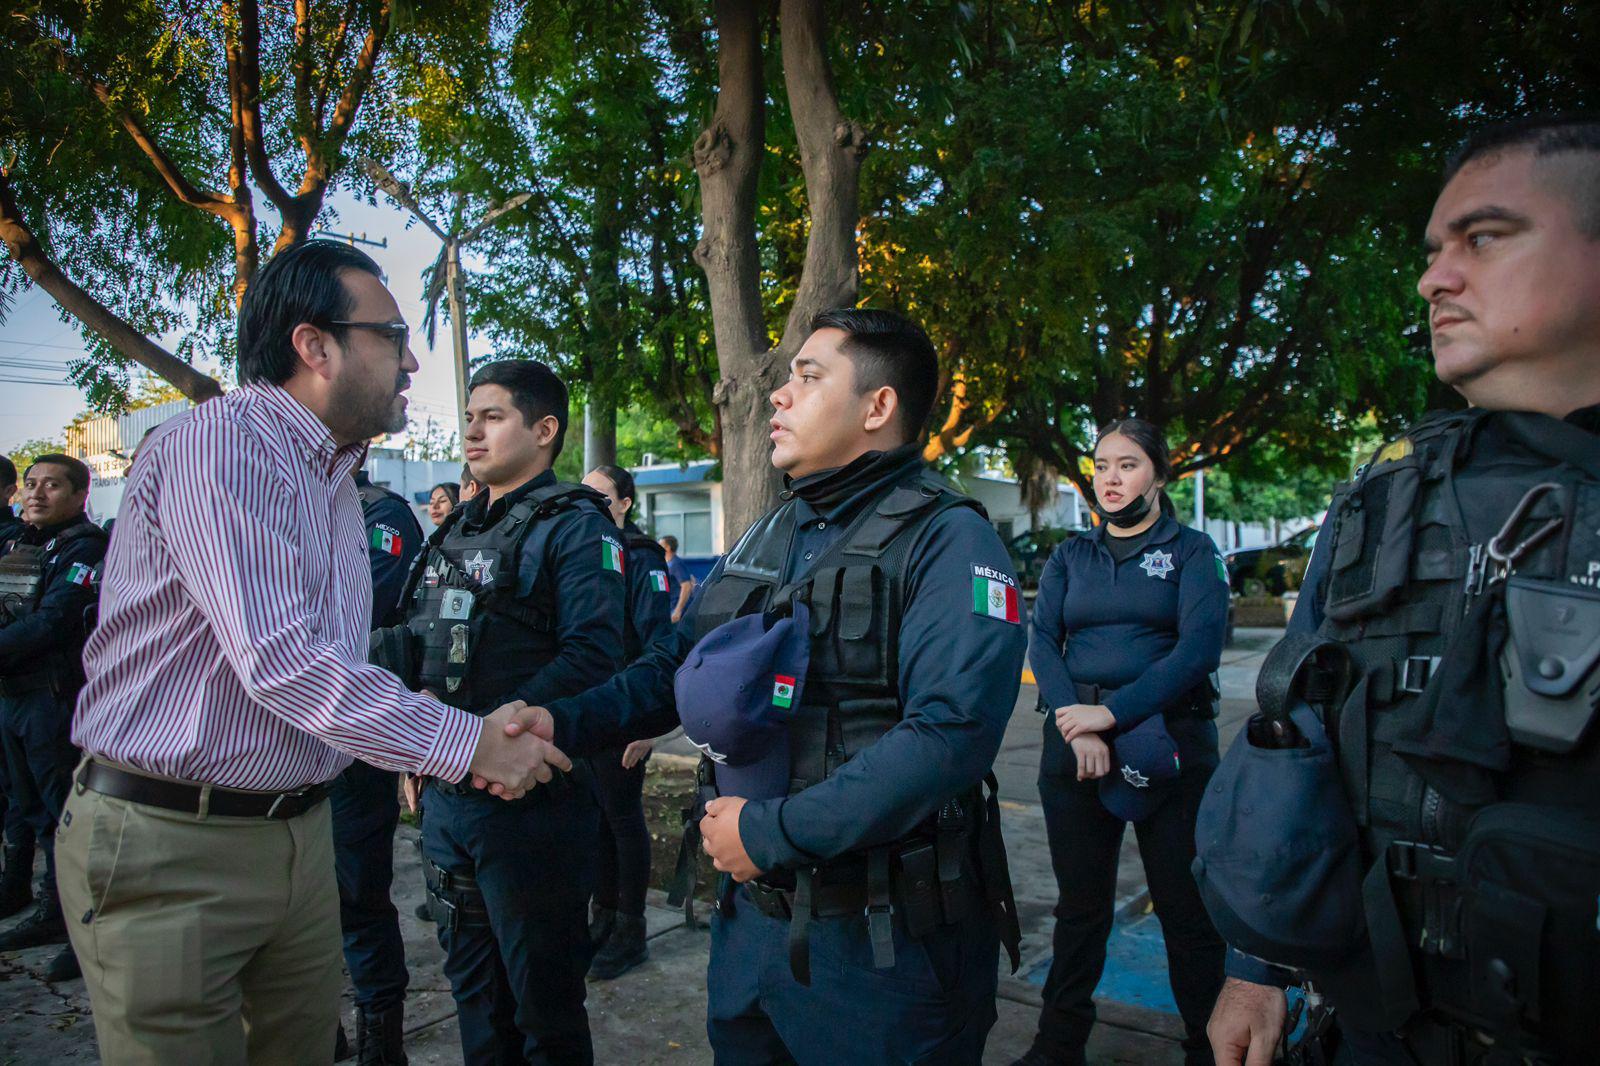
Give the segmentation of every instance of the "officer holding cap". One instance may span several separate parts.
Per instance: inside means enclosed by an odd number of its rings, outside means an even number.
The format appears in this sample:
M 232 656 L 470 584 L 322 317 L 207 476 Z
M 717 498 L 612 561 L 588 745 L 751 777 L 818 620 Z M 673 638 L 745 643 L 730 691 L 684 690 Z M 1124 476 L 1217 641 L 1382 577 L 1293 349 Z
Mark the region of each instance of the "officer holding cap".
M 1365 1064 L 1593 1061 L 1600 967 L 1600 400 L 1600 114 L 1530 117 L 1479 130 L 1450 159 L 1425 232 L 1426 265 L 1416 285 L 1427 306 L 1435 374 L 1471 406 L 1428 416 L 1379 450 L 1333 498 L 1285 639 L 1263 664 L 1257 689 L 1261 712 L 1229 750 L 1199 816 L 1199 874 L 1207 906 L 1234 950 L 1209 1029 L 1219 1063 L 1267 1063 L 1285 1030 L 1285 983 L 1304 980 L 1337 1021 L 1340 1060 Z
M 606 685 L 526 714 L 535 729 L 553 721 L 557 746 L 580 755 L 672 728 L 680 711 L 686 735 L 704 751 L 705 812 L 697 828 L 723 879 L 708 972 L 708 1033 L 718 1061 L 726 1063 L 977 1062 L 993 1022 L 999 945 L 1014 946 L 1017 931 L 993 793 L 981 794 L 1018 691 L 1024 644 L 1018 590 L 1002 543 L 980 509 L 926 469 L 919 441 L 937 386 L 936 354 L 921 328 L 891 312 L 845 309 L 820 315 L 773 399 L 773 463 L 787 474 L 784 501 L 752 527 L 712 572 L 677 628 Z
M 1093 532 L 1060 544 L 1041 577 L 1029 652 L 1047 719 L 1038 781 L 1059 892 L 1050 972 L 1045 984 L 1038 1034 L 1020 1063 L 1029 1066 L 1080 1063 L 1096 1015 L 1092 996 L 1102 974 L 1114 913 L 1118 858 L 1127 822 L 1134 826 L 1156 916 L 1162 925 L 1174 998 L 1186 1025 L 1185 1058 L 1192 1065 L 1211 1061 L 1204 1027 L 1223 979 L 1224 944 L 1207 917 L 1191 874 L 1196 809 L 1219 756 L 1211 675 L 1219 665 L 1226 624 L 1228 587 L 1223 563 L 1208 535 L 1177 522 L 1163 488 L 1172 475 L 1168 448 L 1159 428 L 1141 419 L 1123 419 L 1101 428 L 1094 452 L 1094 508 L 1103 520 Z

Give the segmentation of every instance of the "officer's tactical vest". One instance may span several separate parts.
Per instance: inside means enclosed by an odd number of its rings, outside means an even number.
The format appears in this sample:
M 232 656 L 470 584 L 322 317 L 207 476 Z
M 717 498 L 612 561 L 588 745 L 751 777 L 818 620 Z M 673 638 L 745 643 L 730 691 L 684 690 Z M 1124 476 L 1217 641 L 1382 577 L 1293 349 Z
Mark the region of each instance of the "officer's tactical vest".
M 1364 901 L 1380 979 L 1372 984 L 1375 1001 L 1351 1012 L 1396 1026 L 1416 1011 L 1445 1022 L 1462 1046 L 1485 1043 L 1537 1061 L 1590 1053 L 1600 1010 L 1600 929 L 1595 922 L 1600 879 L 1600 664 L 1600 439 L 1564 422 L 1529 414 L 1472 412 L 1431 418 L 1379 452 L 1354 482 L 1337 492 L 1325 526 L 1332 554 L 1322 635 L 1345 644 L 1355 662 L 1355 685 L 1328 726 L 1370 867 Z M 1423 695 L 1468 612 L 1482 596 L 1504 592 L 1509 635 L 1498 668 L 1511 740 L 1509 769 L 1493 773 L 1446 759 L 1420 759 L 1394 750 L 1417 726 Z M 1534 453 L 1488 448 L 1480 435 L 1489 420 Z
M 86 519 L 69 527 L 48 543 L 41 545 L 17 543 L 0 560 L 0 626 L 32 613 L 37 607 L 43 594 L 42 581 L 44 570 L 50 558 L 70 541 L 86 537 L 107 539 L 107 533 L 101 528 Z
M 790 795 L 816 784 L 891 729 L 902 717 L 897 658 L 898 636 L 905 603 L 910 550 L 919 532 L 941 512 L 963 506 L 983 511 L 976 502 L 960 495 L 934 473 L 922 470 L 864 509 L 803 580 L 784 587 L 781 582 L 795 530 L 795 502 L 786 502 L 755 523 L 725 560 L 720 576 L 703 590 L 696 614 L 697 640 L 727 621 L 779 605 L 793 595 L 806 597 L 811 607 L 810 662 L 802 692 L 803 701 L 790 726 L 791 774 Z
M 364 509 L 370 508 L 392 496 L 400 499 L 404 502 L 402 497 L 392 491 L 370 482 L 363 484 L 358 484 L 358 495 Z
M 418 659 L 417 686 L 437 693 L 446 703 L 485 715 L 520 682 L 555 657 L 559 649 L 556 631 L 558 610 L 552 582 L 534 582 L 531 602 L 517 597 L 525 543 L 531 537 L 548 538 L 555 517 L 574 508 L 593 507 L 604 513 L 605 498 L 585 486 L 557 483 L 531 491 L 513 505 L 496 524 L 473 534 L 462 530 L 463 509 L 454 510 L 431 536 L 412 571 L 402 603 L 407 604 L 407 625 L 416 638 Z M 534 550 L 533 558 L 543 558 L 542 550 Z
M 636 565 L 647 572 L 653 570 L 666 571 L 665 551 L 656 540 L 636 529 L 625 529 L 623 533 L 628 554 L 632 557 L 636 552 L 640 559 L 629 558 L 627 577 L 629 584 L 639 576 L 633 570 Z M 624 648 L 626 661 L 631 662 L 639 656 L 643 649 L 643 642 L 638 632 L 630 609 L 625 614 Z M 631 607 L 632 601 L 631 595 L 628 601 Z

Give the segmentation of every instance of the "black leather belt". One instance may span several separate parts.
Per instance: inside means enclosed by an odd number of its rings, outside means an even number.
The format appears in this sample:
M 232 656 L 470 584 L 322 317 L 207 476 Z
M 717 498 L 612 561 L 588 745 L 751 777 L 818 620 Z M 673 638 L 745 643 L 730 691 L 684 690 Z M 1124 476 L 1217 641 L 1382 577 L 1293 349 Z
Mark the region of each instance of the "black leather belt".
M 117 799 L 197 815 L 201 813 L 202 796 L 208 787 L 157 779 L 90 760 L 75 778 L 79 786 Z M 211 786 L 205 811 L 208 815 L 286 820 L 307 812 L 327 798 L 331 790 L 331 783 L 322 783 L 294 791 L 271 793 L 246 792 Z
M 867 893 L 865 882 L 814 886 L 812 895 L 814 917 L 825 918 L 864 914 L 867 906 Z M 794 891 L 752 881 L 741 885 L 748 899 L 763 913 L 772 918 L 788 921 L 792 916 Z

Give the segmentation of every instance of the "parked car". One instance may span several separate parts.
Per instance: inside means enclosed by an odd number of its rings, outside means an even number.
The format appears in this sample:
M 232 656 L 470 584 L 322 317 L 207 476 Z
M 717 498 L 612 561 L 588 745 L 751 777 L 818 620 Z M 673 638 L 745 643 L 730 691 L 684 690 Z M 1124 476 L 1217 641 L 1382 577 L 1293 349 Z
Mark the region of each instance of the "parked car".
M 1053 527 L 1044 527 L 1016 535 L 1007 542 L 1007 548 L 1024 592 L 1032 592 L 1037 590 L 1039 580 L 1048 558 L 1058 545 L 1083 533 L 1088 530 Z
M 1262 590 L 1271 595 L 1280 595 L 1284 592 L 1299 589 L 1320 527 L 1312 526 L 1294 533 L 1275 545 L 1234 551 L 1225 555 L 1231 587 L 1236 594 L 1243 595 L 1250 591 L 1248 583 L 1259 582 Z

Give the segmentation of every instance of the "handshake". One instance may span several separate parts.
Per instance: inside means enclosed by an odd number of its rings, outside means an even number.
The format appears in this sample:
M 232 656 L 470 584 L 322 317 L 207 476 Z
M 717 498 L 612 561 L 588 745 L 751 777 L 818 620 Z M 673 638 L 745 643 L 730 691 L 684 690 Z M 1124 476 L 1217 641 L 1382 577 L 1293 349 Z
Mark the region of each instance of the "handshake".
M 536 785 L 550 782 L 555 770 L 568 771 L 572 769 L 572 761 L 553 744 L 554 720 L 544 707 L 530 707 L 521 700 L 504 704 L 486 718 L 470 766 L 473 786 L 508 800 L 519 798 Z

